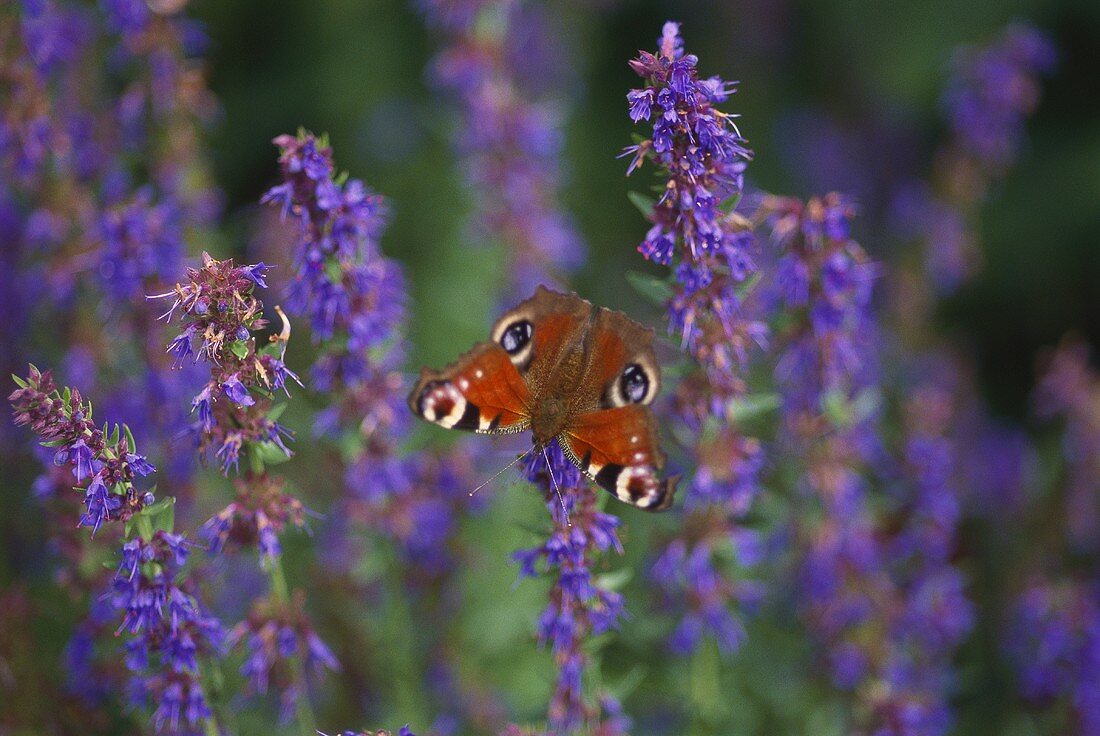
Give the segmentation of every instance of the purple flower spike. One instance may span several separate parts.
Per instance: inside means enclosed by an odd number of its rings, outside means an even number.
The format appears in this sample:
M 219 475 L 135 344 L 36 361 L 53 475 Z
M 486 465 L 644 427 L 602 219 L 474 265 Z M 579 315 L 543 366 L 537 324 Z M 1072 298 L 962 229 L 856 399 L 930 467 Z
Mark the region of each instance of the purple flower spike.
M 636 124 L 644 121 L 645 139 L 625 149 L 631 175 L 647 161 L 655 165 L 663 194 L 645 211 L 652 224 L 637 250 L 648 260 L 670 268 L 672 278 L 665 285 L 671 294 L 664 303 L 670 332 L 679 335 L 681 347 L 692 361 L 692 372 L 680 382 L 673 403 L 673 417 L 686 436 L 695 436 L 690 465 L 694 470 L 685 504 L 690 514 L 682 532 L 660 554 L 651 572 L 665 606 L 680 619 L 667 642 L 674 653 L 688 654 L 708 636 L 715 639 L 724 653 L 734 650 L 742 640 L 738 607 L 748 607 L 753 587 L 738 574 L 738 568 L 751 565 L 752 555 L 735 552 L 735 564 L 728 563 L 728 548 L 757 495 L 763 459 L 761 443 L 734 426 L 730 407 L 747 400 L 743 373 L 757 349 L 766 346 L 767 324 L 748 309 L 744 299 L 758 273 L 752 251 L 757 248 L 751 223 L 734 210 L 741 194 L 743 172 L 752 155 L 734 122 L 735 116 L 716 107 L 728 100 L 735 87 L 718 77 L 700 78 L 698 57 L 686 53 L 678 22 L 664 23 L 656 52 L 642 52 L 628 63 L 645 85 L 628 93 L 629 116 Z
M 424 0 L 420 3 L 429 22 L 445 31 L 445 46 L 431 64 L 432 82 L 454 98 L 461 119 L 455 147 L 464 162 L 470 191 L 476 196 L 475 241 L 498 241 L 506 247 L 514 290 L 526 294 L 540 284 L 551 284 L 578 267 L 584 259 L 584 246 L 576 227 L 560 203 L 562 134 L 550 104 L 541 104 L 531 99 L 531 91 L 548 86 L 567 75 L 551 53 L 538 54 L 538 46 L 553 44 L 554 35 L 538 21 L 545 19 L 530 9 L 517 4 L 490 2 L 464 2 L 460 12 L 450 0 Z
M 595 584 L 589 567 L 594 553 L 614 548 L 621 553 L 622 547 L 617 535 L 618 519 L 595 509 L 595 497 L 584 478 L 554 442 L 544 453 L 531 453 L 523 463 L 522 473 L 542 490 L 554 524 L 550 537 L 537 548 L 516 551 L 512 558 L 521 564 L 521 575 L 534 576 L 538 561 L 544 561 L 548 571 L 558 575 L 550 592 L 550 602 L 539 620 L 538 635 L 540 644 L 549 644 L 559 667 L 559 676 L 549 710 L 551 732 L 567 732 L 583 725 L 600 723 L 600 708 L 585 697 L 581 678 L 589 660 L 582 647 L 586 638 L 617 628 L 623 614 L 622 596 Z
M 298 379 L 283 360 L 289 325 L 271 342 L 259 348 L 251 336 L 253 331 L 263 329 L 267 323 L 262 317 L 263 304 L 254 294 L 255 289 L 263 287 L 267 264 L 237 267 L 232 260 L 219 261 L 204 253 L 202 267 L 188 269 L 188 282 L 161 296 L 174 299 L 174 306 L 164 317 L 170 321 L 178 308 L 184 325 L 180 335 L 168 347 L 180 357 L 190 354 L 190 344 L 201 339 L 195 358 L 210 365 L 210 380 L 192 400 L 192 410 L 198 420 L 190 427 L 204 459 L 219 458 L 224 473 L 239 469 L 239 455 L 253 446 L 273 444 L 287 456 L 292 454 L 281 438 L 291 436 L 268 416 L 273 390 L 285 389 L 286 378 Z

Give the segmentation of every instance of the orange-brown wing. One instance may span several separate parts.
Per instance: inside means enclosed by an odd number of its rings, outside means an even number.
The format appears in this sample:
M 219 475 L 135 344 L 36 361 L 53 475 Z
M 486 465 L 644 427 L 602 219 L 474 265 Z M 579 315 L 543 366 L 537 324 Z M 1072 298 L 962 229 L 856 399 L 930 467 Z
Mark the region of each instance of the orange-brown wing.
M 572 397 L 570 409 L 575 413 L 585 413 L 633 404 L 651 404 L 660 389 L 660 371 L 652 348 L 653 334 L 651 329 L 642 326 L 622 313 L 600 308 L 596 313 L 586 338 L 585 353 L 588 358 L 576 394 Z
M 531 398 L 526 384 L 507 352 L 495 341 L 478 344 L 454 363 L 441 371 L 422 370 L 420 378 L 408 398 L 410 408 L 415 414 L 442 427 L 466 430 L 487 434 L 522 432 L 530 426 Z
M 589 478 L 621 500 L 649 511 L 663 510 L 671 505 L 678 478 L 661 478 L 661 471 L 664 466 L 664 457 L 659 447 L 656 422 L 651 411 L 645 405 L 634 404 L 580 415 L 558 438 L 566 454 Z
M 492 340 L 503 347 L 529 387 L 536 404 L 544 391 L 551 383 L 555 370 L 583 330 L 585 323 L 593 309 L 592 305 L 574 294 L 562 294 L 540 286 L 532 296 L 504 314 L 495 323 L 490 334 Z

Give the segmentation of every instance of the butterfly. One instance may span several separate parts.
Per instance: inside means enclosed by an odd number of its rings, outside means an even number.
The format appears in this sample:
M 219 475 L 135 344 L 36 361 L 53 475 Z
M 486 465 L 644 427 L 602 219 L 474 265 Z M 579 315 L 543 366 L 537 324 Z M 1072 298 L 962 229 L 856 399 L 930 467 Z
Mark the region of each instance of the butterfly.
M 660 477 L 665 459 L 658 445 L 657 420 L 649 407 L 660 389 L 660 372 L 652 349 L 653 332 L 621 313 L 596 306 L 574 294 L 562 294 L 540 286 L 534 295 L 503 315 L 492 327 L 490 340 L 479 343 L 449 366 L 436 372 L 425 368 L 408 398 L 412 413 L 439 426 L 488 434 L 510 434 L 530 430 L 535 447 L 544 448 L 556 438 L 566 457 L 591 480 L 625 502 L 653 512 L 671 506 L 677 479 Z

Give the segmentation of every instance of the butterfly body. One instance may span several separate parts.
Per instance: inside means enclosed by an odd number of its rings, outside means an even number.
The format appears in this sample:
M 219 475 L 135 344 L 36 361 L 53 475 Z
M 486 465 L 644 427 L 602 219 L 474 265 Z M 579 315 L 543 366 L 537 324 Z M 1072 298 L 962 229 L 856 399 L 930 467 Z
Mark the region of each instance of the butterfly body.
M 560 294 L 540 286 L 535 295 L 501 317 L 491 331 L 491 341 L 479 344 L 442 371 L 424 370 L 408 401 L 415 414 L 440 426 L 491 434 L 531 431 L 535 445 L 544 447 L 556 439 L 569 459 L 598 484 L 624 501 L 649 510 L 664 509 L 671 503 L 676 481 L 658 477 L 665 460 L 658 446 L 656 421 L 648 405 L 659 390 L 659 370 L 652 352 L 652 332 L 620 313 L 597 307 L 575 295 Z

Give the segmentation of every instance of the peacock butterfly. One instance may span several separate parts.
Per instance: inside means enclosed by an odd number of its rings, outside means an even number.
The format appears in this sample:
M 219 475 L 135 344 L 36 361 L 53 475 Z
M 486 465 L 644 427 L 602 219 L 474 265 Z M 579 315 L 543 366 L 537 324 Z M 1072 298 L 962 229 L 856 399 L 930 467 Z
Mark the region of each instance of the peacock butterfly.
M 440 372 L 424 369 L 408 400 L 414 414 L 439 426 L 488 434 L 508 434 L 531 430 L 534 446 L 543 448 L 556 437 L 565 455 L 589 478 L 621 500 L 648 511 L 666 510 L 672 503 L 677 478 L 661 479 L 664 457 L 658 445 L 657 422 L 649 406 L 660 388 L 660 373 L 652 348 L 653 333 L 621 313 L 595 306 L 576 295 L 557 293 L 540 285 L 535 294 L 504 315 L 492 327 L 491 340 L 480 343 Z

